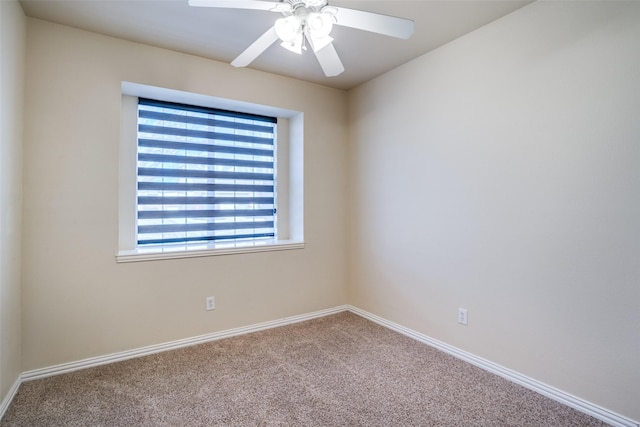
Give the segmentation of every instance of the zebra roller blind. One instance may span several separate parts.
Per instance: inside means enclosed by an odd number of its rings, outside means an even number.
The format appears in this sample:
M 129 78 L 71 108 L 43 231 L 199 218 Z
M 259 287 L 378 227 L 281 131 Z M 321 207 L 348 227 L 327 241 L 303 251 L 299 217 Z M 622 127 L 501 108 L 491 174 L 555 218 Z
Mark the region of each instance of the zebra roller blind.
M 137 244 L 142 245 L 258 239 L 275 237 L 275 118 L 157 101 L 140 98 L 138 108 L 137 212 Z

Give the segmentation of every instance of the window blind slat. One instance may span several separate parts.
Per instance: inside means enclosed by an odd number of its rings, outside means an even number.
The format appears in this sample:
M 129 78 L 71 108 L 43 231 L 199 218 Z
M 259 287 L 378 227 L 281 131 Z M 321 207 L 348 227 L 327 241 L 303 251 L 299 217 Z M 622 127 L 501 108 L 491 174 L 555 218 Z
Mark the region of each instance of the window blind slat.
M 197 183 L 181 183 L 159 182 L 149 182 L 143 181 L 138 183 L 138 190 L 148 190 L 172 192 L 177 191 L 195 191 L 199 192 L 203 191 L 210 192 L 242 192 L 265 193 L 273 193 L 274 189 L 273 185 L 234 184 L 219 184 Z
M 159 140 L 144 138 L 140 138 L 138 141 L 138 147 L 155 148 L 166 150 L 174 150 L 197 151 L 216 153 L 238 154 L 258 156 L 273 157 L 273 149 L 249 148 L 237 146 L 221 145 L 197 143 L 188 143 L 170 140 Z
M 139 244 L 143 245 L 152 244 L 162 244 L 185 243 L 199 242 L 232 240 L 247 239 L 256 239 L 273 237 L 274 233 L 251 233 L 247 234 L 242 234 L 220 235 L 196 237 L 172 238 L 154 239 L 146 238 L 148 239 L 139 240 Z
M 221 222 L 201 223 L 179 224 L 142 225 L 138 227 L 140 233 L 163 233 L 197 231 L 231 230 L 273 228 L 273 221 L 266 221 L 262 222 Z
M 271 205 L 274 201 L 273 197 L 196 197 L 147 196 L 138 196 L 138 205 L 215 205 L 226 204 L 243 205 L 250 204 Z
M 168 163 L 191 164 L 195 164 L 217 166 L 231 166 L 256 168 L 273 169 L 274 163 L 265 161 L 247 160 L 229 159 L 213 157 L 197 157 L 166 154 L 155 154 L 139 153 L 137 160 L 147 162 Z
M 211 131 L 206 131 L 194 129 L 173 127 L 166 126 L 146 125 L 141 124 L 138 128 L 138 133 L 143 133 L 176 136 L 224 141 L 251 143 L 266 145 L 271 145 L 273 141 L 268 138 L 234 133 L 227 133 Z
M 228 128 L 232 129 L 268 133 L 272 133 L 274 127 L 270 126 L 232 122 L 226 120 L 221 120 L 201 117 L 197 117 L 182 115 L 152 111 L 141 110 L 139 116 L 140 118 L 160 120 L 165 122 L 186 123 L 221 128 Z
M 138 219 L 185 218 L 232 218 L 237 216 L 244 217 L 267 217 L 273 215 L 273 208 L 269 209 L 246 209 L 230 210 L 226 209 L 212 210 L 175 210 L 147 211 L 138 211 Z
M 273 175 L 266 173 L 234 172 L 211 171 L 190 169 L 172 169 L 150 168 L 138 168 L 138 177 L 162 177 L 185 178 L 202 178 L 236 180 L 251 180 L 268 181 L 273 179 Z

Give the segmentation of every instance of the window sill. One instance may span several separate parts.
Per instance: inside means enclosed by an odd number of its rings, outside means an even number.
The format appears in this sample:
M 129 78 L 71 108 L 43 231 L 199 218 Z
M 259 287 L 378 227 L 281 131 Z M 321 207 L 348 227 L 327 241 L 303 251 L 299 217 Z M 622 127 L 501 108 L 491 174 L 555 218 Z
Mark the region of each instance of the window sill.
M 262 240 L 264 241 L 246 242 L 233 242 L 209 244 L 185 245 L 169 245 L 158 247 L 141 248 L 132 250 L 121 250 L 116 255 L 116 262 L 120 263 L 135 262 L 198 257 L 214 256 L 247 253 L 266 252 L 299 249 L 303 249 L 305 245 L 303 241 L 281 240 Z

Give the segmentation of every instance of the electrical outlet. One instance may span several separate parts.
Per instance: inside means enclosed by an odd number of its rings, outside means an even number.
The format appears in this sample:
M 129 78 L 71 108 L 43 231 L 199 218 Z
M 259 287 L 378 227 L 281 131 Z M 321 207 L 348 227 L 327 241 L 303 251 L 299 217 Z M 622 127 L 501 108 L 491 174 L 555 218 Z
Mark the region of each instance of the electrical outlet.
M 211 296 L 206 298 L 206 309 L 207 311 L 216 309 L 215 308 L 215 300 L 213 296 Z
M 458 311 L 458 323 L 459 323 L 466 326 L 468 323 L 467 310 L 463 308 L 459 308 Z

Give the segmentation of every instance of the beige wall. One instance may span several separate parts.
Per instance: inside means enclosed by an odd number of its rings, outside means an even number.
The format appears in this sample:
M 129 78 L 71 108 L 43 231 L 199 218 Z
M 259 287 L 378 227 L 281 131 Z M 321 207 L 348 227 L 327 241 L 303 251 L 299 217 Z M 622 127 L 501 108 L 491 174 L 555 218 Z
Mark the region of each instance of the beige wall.
M 619 2 L 537 2 L 348 93 L 44 22 L 28 19 L 23 180 L 22 332 L 20 328 L 20 201 L 21 63 L 10 60 L 23 54 L 24 19 L 16 3 L 2 1 L 2 89 L 1 260 L 0 397 L 4 396 L 19 372 L 285 317 L 349 303 L 635 419 L 640 419 L 635 401 L 640 392 L 638 323 L 640 232 L 640 151 L 639 4 Z M 121 80 L 305 111 L 305 250 L 120 264 L 115 263 L 118 235 L 118 163 Z M 457 307 L 469 309 L 469 327 L 456 324 Z M 216 295 L 217 310 L 208 313 L 202 308 L 205 296 Z M 5 85 L 18 90 L 5 97 Z M 7 26 L 7 16 L 19 17 Z
M 499 364 L 631 418 L 640 421 L 640 327 L 640 29 L 640 2 L 536 2 L 364 85 L 350 93 L 350 274 L 349 302 L 358 307 Z M 469 326 L 456 324 L 457 307 L 468 308 Z
M 22 120 L 24 59 L 26 36 L 26 19 L 19 4 L 14 1 L 0 1 L 0 401 L 1 403 L 21 372 L 20 347 L 21 338 L 20 295 L 21 228 L 22 166 Z
M 28 23 L 26 110 L 24 157 L 23 371 L 233 328 L 337 306 L 346 303 L 345 218 L 346 188 L 346 92 L 229 65 L 31 19 Z M 114 257 L 118 246 L 118 158 L 121 94 L 121 81 L 132 82 L 285 108 L 305 112 L 305 249 L 287 251 L 117 264 Z M 204 311 L 205 296 L 216 296 L 216 311 Z

